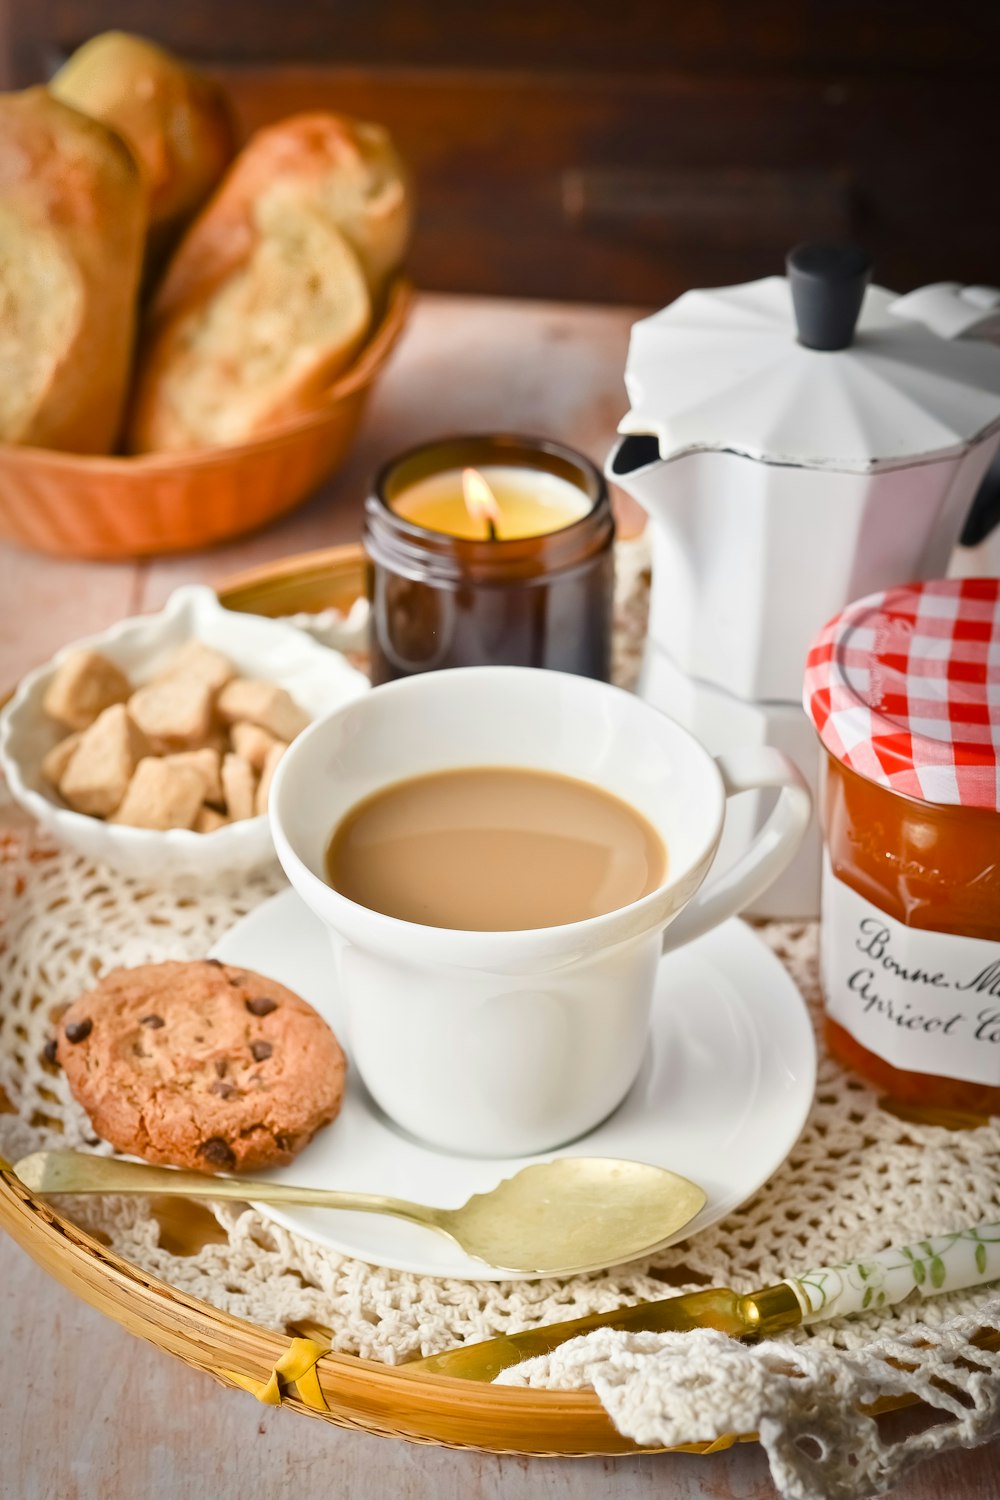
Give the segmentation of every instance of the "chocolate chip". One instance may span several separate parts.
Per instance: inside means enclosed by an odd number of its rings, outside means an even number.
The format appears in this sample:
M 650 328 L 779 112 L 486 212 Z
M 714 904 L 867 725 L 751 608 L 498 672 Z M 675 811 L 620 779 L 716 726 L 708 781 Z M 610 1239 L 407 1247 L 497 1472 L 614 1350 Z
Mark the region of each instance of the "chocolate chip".
M 231 1169 L 236 1166 L 236 1158 L 229 1144 L 221 1137 L 211 1137 L 199 1146 L 199 1153 L 210 1165 Z
M 204 960 L 205 963 L 214 967 L 223 968 L 224 966 L 222 962 L 216 958 L 211 957 Z
M 268 1042 L 264 1041 L 254 1041 L 251 1045 L 251 1052 L 255 1061 L 261 1062 L 267 1059 L 272 1055 L 273 1049 L 272 1045 Z
M 93 1027 L 92 1020 L 88 1018 L 80 1021 L 68 1023 L 64 1028 L 66 1039 L 71 1043 L 81 1043 L 91 1034 Z
M 226 1057 L 216 1058 L 214 1064 L 215 1072 L 220 1079 L 226 1076 L 228 1068 L 228 1061 Z
M 140 1024 L 150 1029 L 161 1029 L 165 1024 L 163 1018 L 156 1014 L 149 1014 L 141 1019 Z
M 49 1064 L 55 1064 L 57 1061 L 57 1042 L 55 1038 L 51 1038 L 46 1041 L 44 1046 L 42 1055 L 45 1062 Z
M 225 1099 L 232 1097 L 236 1092 L 235 1086 L 217 1079 L 212 1084 L 210 1088 L 211 1093 Z
M 262 1017 L 268 1015 L 277 1009 L 277 1002 L 267 996 L 249 998 L 245 1002 L 246 1008 L 253 1016 Z

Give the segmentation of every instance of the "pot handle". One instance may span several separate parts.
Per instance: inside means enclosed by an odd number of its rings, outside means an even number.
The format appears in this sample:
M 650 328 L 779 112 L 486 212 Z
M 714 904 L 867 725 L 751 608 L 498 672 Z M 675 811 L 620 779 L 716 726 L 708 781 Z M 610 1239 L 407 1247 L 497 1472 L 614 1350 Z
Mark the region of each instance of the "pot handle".
M 744 853 L 733 865 L 699 888 L 663 933 L 663 952 L 668 952 L 698 937 L 741 911 L 764 892 L 790 863 L 799 848 L 809 824 L 813 801 L 800 771 L 786 755 L 771 746 L 756 746 L 715 757 L 728 799 L 742 792 L 777 787 L 780 793 L 773 811 Z
M 959 539 L 960 546 L 972 548 L 983 542 L 1000 523 L 1000 453 L 993 459 L 976 493 Z
M 889 304 L 888 311 L 893 315 L 919 322 L 944 339 L 981 340 L 1000 344 L 1000 288 L 982 285 L 963 285 L 957 282 L 942 282 L 927 285 L 897 298 Z M 1000 457 L 995 456 L 974 498 L 959 540 L 963 547 L 977 547 L 1000 523 Z

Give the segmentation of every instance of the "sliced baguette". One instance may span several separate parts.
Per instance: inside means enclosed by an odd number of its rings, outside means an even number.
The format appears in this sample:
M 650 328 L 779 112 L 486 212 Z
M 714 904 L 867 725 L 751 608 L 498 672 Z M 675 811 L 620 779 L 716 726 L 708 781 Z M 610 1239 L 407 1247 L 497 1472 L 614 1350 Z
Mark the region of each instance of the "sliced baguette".
M 180 451 L 240 443 L 317 401 L 331 381 L 349 365 L 368 333 L 372 315 L 369 293 L 358 259 L 342 235 L 314 206 L 279 182 L 260 194 L 251 207 L 245 250 L 222 276 L 207 282 L 173 317 L 159 323 L 145 347 L 137 377 L 128 440 L 132 452 Z
M 0 441 L 84 453 L 110 452 L 120 427 L 134 334 L 135 306 L 146 220 L 146 198 L 139 169 L 127 145 L 113 130 L 57 100 L 41 87 L 0 97 Z
M 356 355 L 383 300 L 386 282 L 401 263 L 410 230 L 410 200 L 403 169 L 384 129 L 329 113 L 294 117 L 257 133 L 239 156 L 218 191 L 179 245 L 148 312 L 127 440 L 131 452 L 174 451 L 239 442 L 312 405 Z
M 254 234 L 254 207 L 261 195 L 281 183 L 292 197 L 312 206 L 341 231 L 359 258 L 375 304 L 379 305 L 386 282 L 400 267 L 409 241 L 412 214 L 410 181 L 388 133 L 382 126 L 331 113 L 317 112 L 291 117 L 255 133 L 232 165 L 217 193 L 188 233 L 167 268 L 151 309 L 152 322 L 168 321 L 204 295 L 205 287 L 216 284 L 247 256 Z

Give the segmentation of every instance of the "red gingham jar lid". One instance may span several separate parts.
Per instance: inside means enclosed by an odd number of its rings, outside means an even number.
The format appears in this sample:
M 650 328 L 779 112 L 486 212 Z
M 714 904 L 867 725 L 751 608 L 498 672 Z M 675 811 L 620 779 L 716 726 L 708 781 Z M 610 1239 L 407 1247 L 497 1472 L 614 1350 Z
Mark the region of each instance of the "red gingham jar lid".
M 845 765 L 872 782 L 927 802 L 997 810 L 1000 806 L 1000 578 L 932 580 L 893 588 L 851 604 L 821 630 L 807 657 L 803 702 L 825 748 Z

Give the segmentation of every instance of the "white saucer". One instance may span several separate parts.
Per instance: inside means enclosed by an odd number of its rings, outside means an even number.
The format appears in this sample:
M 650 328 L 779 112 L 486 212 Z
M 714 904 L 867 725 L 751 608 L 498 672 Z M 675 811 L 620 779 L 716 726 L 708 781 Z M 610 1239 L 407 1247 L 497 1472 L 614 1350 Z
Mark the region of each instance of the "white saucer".
M 355 1069 L 350 1068 L 341 1116 L 321 1132 L 292 1165 L 267 1175 L 303 1184 L 387 1194 L 445 1207 L 457 1206 L 534 1160 L 569 1155 L 621 1157 L 662 1165 L 697 1182 L 709 1196 L 701 1213 L 673 1239 L 678 1241 L 716 1222 L 746 1200 L 779 1167 L 799 1136 L 812 1101 L 816 1063 L 814 1035 L 799 991 L 777 958 L 746 924 L 735 919 L 661 961 L 648 1052 L 636 1083 L 616 1113 L 586 1136 L 541 1158 L 480 1159 L 447 1154 L 403 1134 L 374 1106 Z M 238 923 L 213 949 L 214 957 L 275 977 L 312 1003 L 332 1025 L 350 1057 L 349 1033 L 332 980 L 332 955 L 325 930 L 293 891 L 271 899 Z M 383 1216 L 259 1205 L 260 1211 L 291 1230 L 332 1249 L 370 1263 L 431 1276 L 478 1280 L 526 1279 L 491 1270 L 433 1231 Z

